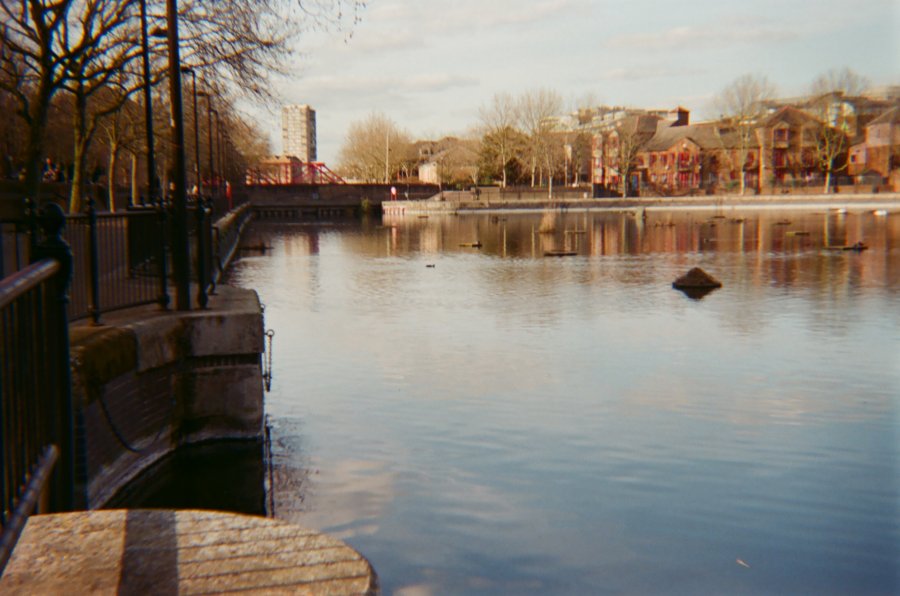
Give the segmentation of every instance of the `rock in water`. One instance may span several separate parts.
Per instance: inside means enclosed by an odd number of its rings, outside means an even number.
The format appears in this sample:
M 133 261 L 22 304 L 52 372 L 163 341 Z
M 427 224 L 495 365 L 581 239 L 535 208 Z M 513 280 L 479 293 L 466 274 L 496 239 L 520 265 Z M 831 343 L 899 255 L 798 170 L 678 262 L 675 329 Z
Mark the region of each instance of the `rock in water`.
M 677 279 L 673 282 L 673 287 L 679 289 L 708 289 L 719 288 L 723 285 L 719 281 L 698 267 L 695 267 L 682 276 Z

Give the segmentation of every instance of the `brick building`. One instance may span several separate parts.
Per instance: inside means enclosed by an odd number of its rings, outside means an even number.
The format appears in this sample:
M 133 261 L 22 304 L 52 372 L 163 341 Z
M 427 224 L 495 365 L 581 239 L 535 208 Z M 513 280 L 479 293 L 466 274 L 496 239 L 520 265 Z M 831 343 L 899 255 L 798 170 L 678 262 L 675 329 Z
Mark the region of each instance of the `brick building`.
M 282 142 L 284 155 L 294 157 L 303 162 L 317 162 L 316 128 L 316 114 L 314 109 L 307 105 L 287 105 L 282 108 Z

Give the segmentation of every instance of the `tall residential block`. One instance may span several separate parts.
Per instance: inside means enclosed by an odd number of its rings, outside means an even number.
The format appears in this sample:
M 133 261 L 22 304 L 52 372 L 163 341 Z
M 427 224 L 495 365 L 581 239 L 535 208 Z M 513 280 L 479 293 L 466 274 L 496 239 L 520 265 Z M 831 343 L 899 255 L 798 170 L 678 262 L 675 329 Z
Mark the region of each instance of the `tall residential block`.
M 304 162 L 317 162 L 316 135 L 316 123 L 315 110 L 307 105 L 288 105 L 283 107 L 282 114 L 282 130 L 283 154 L 297 158 Z

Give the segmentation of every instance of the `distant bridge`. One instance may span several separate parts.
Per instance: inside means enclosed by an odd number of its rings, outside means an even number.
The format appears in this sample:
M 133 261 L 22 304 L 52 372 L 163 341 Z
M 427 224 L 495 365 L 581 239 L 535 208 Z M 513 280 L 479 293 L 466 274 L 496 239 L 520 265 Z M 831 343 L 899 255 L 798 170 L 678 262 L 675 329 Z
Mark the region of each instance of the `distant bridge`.
M 294 219 L 306 217 L 321 217 L 339 215 L 353 215 L 366 208 L 380 211 L 382 203 L 394 200 L 420 200 L 429 198 L 439 192 L 439 186 L 430 184 L 414 184 L 394 183 L 392 184 L 313 184 L 248 186 L 245 191 L 252 207 L 258 219 Z M 392 188 L 397 192 L 392 198 Z

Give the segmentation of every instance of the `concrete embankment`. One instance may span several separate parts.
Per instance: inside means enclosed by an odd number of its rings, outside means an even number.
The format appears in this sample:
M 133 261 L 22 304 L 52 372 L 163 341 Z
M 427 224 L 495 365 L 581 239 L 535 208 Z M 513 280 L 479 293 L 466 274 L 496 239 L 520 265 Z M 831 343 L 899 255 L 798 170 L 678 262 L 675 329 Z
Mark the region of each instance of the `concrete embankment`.
M 206 594 L 239 593 L 270 594 L 373 595 L 378 593 L 377 577 L 368 560 L 339 540 L 305 528 L 265 518 L 206 511 L 178 510 L 109 510 L 32 516 L 0 581 L 0 593 L 9 595 L 56 594 Z
M 674 197 L 596 198 L 557 198 L 500 199 L 487 195 L 477 196 L 470 192 L 445 192 L 422 201 L 390 201 L 382 204 L 384 215 L 429 214 L 450 214 L 479 211 L 540 211 L 550 208 L 569 210 L 695 209 L 795 208 L 800 209 L 815 209 L 843 207 L 861 209 L 900 209 L 900 193 L 835 194 L 821 195 L 717 195 Z
M 179 446 L 214 439 L 249 439 L 263 436 L 263 386 L 260 362 L 264 346 L 262 310 L 256 292 L 220 285 L 217 294 L 210 297 L 209 309 L 184 312 L 161 310 L 155 305 L 105 315 L 103 326 L 75 325 L 70 328 L 73 393 L 76 412 L 77 496 L 80 506 L 90 509 L 99 507 L 136 475 Z

